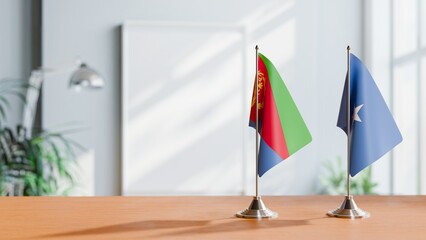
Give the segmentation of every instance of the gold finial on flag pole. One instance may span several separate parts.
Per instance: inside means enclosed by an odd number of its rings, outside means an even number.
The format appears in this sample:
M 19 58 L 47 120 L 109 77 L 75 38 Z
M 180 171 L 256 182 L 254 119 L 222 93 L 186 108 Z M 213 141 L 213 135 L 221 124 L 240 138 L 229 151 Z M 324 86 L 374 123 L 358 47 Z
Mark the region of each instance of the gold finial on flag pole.
M 369 213 L 364 211 L 358 207 L 354 200 L 352 195 L 350 195 L 350 172 L 351 150 L 351 141 L 352 131 L 351 129 L 352 121 L 350 113 L 351 111 L 351 96 L 350 92 L 351 88 L 351 78 L 350 55 L 350 47 L 348 44 L 347 49 L 347 80 L 346 84 L 347 98 L 347 116 L 346 120 L 347 128 L 347 193 L 343 202 L 340 207 L 326 213 L 329 217 L 349 218 L 353 219 L 358 218 L 367 218 L 371 215 Z
M 256 121 L 255 125 L 256 129 L 256 145 L 255 143 L 256 151 L 256 173 L 255 195 L 249 207 L 248 208 L 237 213 L 236 216 L 242 218 L 255 218 L 259 219 L 264 218 L 274 218 L 278 216 L 278 214 L 268 209 L 263 202 L 259 194 L 258 181 L 259 183 L 259 176 L 258 172 L 259 168 L 259 126 L 258 121 L 259 117 L 258 113 L 259 107 L 258 97 L 259 99 L 258 72 L 258 50 L 259 48 L 257 44 L 255 47 L 256 53 L 256 67 L 255 82 L 256 100 L 255 104 L 256 112 Z

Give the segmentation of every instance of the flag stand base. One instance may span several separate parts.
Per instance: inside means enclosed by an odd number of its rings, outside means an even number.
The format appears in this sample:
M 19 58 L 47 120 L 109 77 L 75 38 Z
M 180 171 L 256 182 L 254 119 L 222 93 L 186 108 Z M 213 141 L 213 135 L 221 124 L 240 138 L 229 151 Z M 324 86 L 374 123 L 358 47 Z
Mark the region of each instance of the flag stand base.
M 246 209 L 237 213 L 236 216 L 240 218 L 255 218 L 259 219 L 266 218 L 275 218 L 279 215 L 277 213 L 272 211 L 267 208 L 261 199 L 260 195 L 259 197 L 253 197 L 253 199 L 249 207 Z
M 357 218 L 367 218 L 371 215 L 369 213 L 364 211 L 357 206 L 354 200 L 352 195 L 348 195 L 350 196 L 345 196 L 345 198 L 341 206 L 331 211 L 327 212 L 327 215 L 331 217 L 346 218 L 354 219 Z

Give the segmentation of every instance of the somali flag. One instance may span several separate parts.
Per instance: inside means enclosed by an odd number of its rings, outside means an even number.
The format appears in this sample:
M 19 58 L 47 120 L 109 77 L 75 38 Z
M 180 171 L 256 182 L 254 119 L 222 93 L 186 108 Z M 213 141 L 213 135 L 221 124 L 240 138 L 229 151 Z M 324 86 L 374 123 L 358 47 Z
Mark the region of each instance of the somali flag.
M 350 105 L 351 127 L 349 135 L 351 148 L 350 157 L 350 173 L 352 177 L 377 160 L 397 145 L 402 141 L 402 136 L 378 88 L 369 72 L 362 62 L 354 55 L 350 53 Z M 347 78 L 343 92 L 337 126 L 347 133 Z
M 261 137 L 259 152 L 258 174 L 261 176 L 274 166 L 290 156 L 312 141 L 312 137 L 288 90 L 275 67 L 266 57 L 259 53 L 258 60 L 258 111 L 259 127 L 258 131 Z M 256 85 L 253 92 L 250 116 L 250 126 L 255 128 L 256 122 Z

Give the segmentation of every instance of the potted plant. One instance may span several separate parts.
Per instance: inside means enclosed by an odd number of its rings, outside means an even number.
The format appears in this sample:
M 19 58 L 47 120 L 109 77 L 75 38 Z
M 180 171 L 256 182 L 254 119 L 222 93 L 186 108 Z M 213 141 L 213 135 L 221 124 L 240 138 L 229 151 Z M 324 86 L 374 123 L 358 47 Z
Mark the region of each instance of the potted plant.
M 324 175 L 320 176 L 321 184 L 322 185 L 319 192 L 323 194 L 342 195 L 346 194 L 346 190 L 347 170 L 343 165 L 341 157 L 337 157 L 337 161 L 328 161 L 324 163 L 324 167 L 326 171 Z M 371 166 L 360 173 L 351 179 L 350 185 L 352 193 L 356 195 L 366 195 L 377 194 L 375 189 L 379 183 L 374 182 L 372 178 L 372 170 Z
M 0 83 L 0 194 L 4 196 L 30 196 L 53 195 L 67 195 L 74 185 L 75 181 L 73 170 L 77 165 L 74 152 L 75 148 L 82 148 L 79 144 L 66 137 L 66 134 L 73 132 L 73 130 L 51 131 L 42 131 L 32 136 L 26 132 L 31 130 L 19 125 L 14 130 L 4 126 L 4 121 L 7 117 L 7 110 L 11 110 L 8 95 L 17 97 L 25 103 L 26 100 L 24 92 L 32 86 L 24 82 L 13 80 L 2 80 Z

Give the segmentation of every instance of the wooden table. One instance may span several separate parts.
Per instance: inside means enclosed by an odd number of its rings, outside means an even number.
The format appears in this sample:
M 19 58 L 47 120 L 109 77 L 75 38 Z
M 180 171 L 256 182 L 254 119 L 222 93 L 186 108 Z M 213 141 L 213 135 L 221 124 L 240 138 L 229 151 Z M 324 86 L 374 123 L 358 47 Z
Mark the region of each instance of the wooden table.
M 326 211 L 338 206 L 344 198 L 340 196 L 289 196 L 287 197 L 262 197 L 266 205 L 279 213 L 279 217 L 271 220 L 251 220 L 234 218 L 234 214 L 241 209 L 246 208 L 251 201 L 251 197 L 68 197 L 48 197 L 0 198 L 0 239 L 156 239 L 160 238 L 179 239 L 334 239 L 426 239 L 426 196 L 355 196 L 358 206 L 371 213 L 371 217 L 367 219 L 354 220 L 331 218 L 325 216 Z

